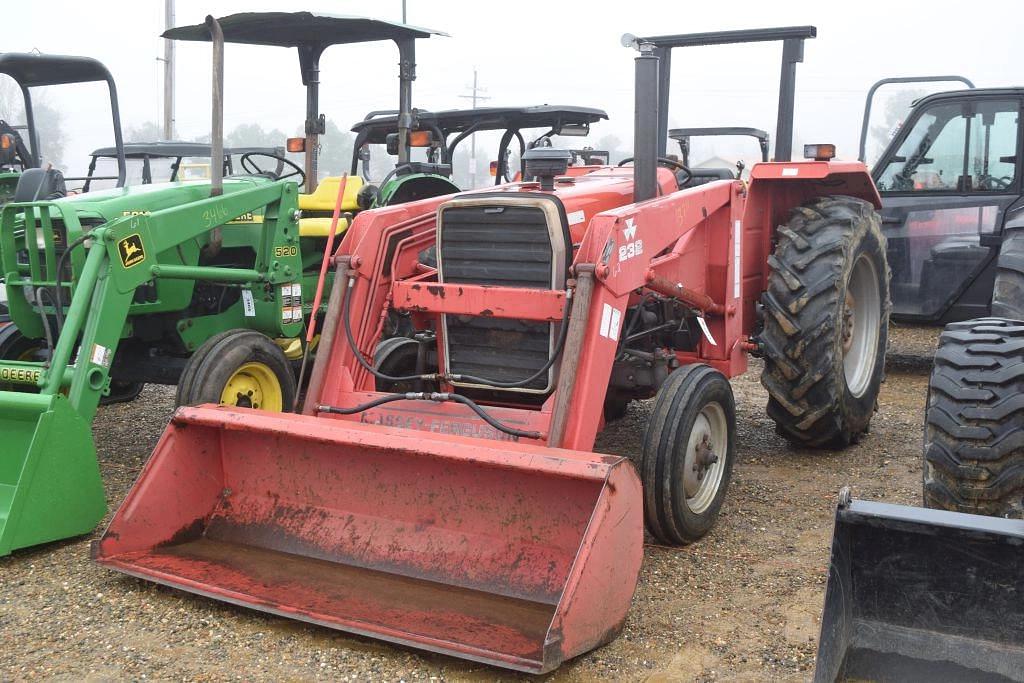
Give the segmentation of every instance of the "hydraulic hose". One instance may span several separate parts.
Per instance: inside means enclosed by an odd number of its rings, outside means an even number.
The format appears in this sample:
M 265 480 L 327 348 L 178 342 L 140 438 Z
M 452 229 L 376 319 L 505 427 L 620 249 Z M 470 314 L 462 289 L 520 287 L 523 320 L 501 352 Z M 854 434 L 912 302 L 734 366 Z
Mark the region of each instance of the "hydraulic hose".
M 56 303 L 54 302 L 50 292 L 45 288 L 40 287 L 35 289 L 35 298 L 37 307 L 41 318 L 48 351 L 48 358 L 52 358 L 54 349 L 54 344 L 50 322 L 45 312 L 43 302 L 43 295 L 50 297 L 56 308 Z
M 343 300 L 341 315 L 347 340 L 358 363 L 375 377 L 390 382 L 398 382 L 422 380 L 429 381 L 438 379 L 468 382 L 499 388 L 518 388 L 528 385 L 548 371 L 558 359 L 563 351 L 568 332 L 568 321 L 570 314 L 571 289 L 567 292 L 562 321 L 554 351 L 540 368 L 527 378 L 512 382 L 505 382 L 471 375 L 451 374 L 447 375 L 433 374 L 393 377 L 380 372 L 367 363 L 359 351 L 353 336 L 348 311 L 355 278 L 350 276 Z
M 65 262 L 68 257 L 75 248 L 82 245 L 85 241 L 91 237 L 90 233 L 85 233 L 70 243 L 57 260 L 55 278 L 55 291 L 54 302 L 58 336 L 63 326 L 64 319 L 63 315 L 62 274 Z
M 456 394 L 444 392 L 407 392 L 387 395 L 350 408 L 342 408 L 326 405 L 317 406 L 318 411 L 324 413 L 348 415 L 359 413 L 384 404 L 404 400 L 421 400 L 437 402 L 456 402 L 467 406 L 483 420 L 497 430 L 515 437 L 535 439 L 541 439 L 542 433 L 535 431 L 521 430 L 505 425 L 488 414 L 483 408 L 467 397 Z

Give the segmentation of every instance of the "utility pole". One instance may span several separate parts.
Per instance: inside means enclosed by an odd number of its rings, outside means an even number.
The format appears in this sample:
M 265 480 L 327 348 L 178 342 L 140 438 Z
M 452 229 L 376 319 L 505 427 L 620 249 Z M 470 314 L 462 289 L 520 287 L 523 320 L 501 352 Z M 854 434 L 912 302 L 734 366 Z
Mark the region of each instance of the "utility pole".
M 407 24 L 407 15 L 406 0 L 402 0 L 402 22 L 403 24 Z
M 165 39 L 163 60 L 158 57 L 158 61 L 163 61 L 164 71 L 163 84 L 164 88 L 163 101 L 163 136 L 165 140 L 173 140 L 175 136 L 174 100 L 175 96 L 175 44 L 173 40 Z M 175 21 L 174 0 L 165 0 L 165 29 L 174 28 Z
M 483 100 L 492 99 L 488 96 L 478 94 L 481 92 L 486 92 L 486 88 L 478 86 L 478 73 L 476 68 L 473 69 L 473 82 L 470 95 L 460 95 L 459 97 L 472 100 L 472 109 L 477 109 L 478 101 Z M 477 177 L 477 170 L 475 140 L 475 134 L 471 135 L 470 172 L 470 187 L 475 189 Z

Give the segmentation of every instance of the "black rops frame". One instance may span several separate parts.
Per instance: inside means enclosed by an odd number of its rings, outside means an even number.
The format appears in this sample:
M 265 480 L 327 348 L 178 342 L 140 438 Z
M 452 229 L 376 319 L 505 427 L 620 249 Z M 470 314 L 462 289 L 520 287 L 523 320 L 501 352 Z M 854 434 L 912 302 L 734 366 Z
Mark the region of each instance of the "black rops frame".
M 891 77 L 881 79 L 873 84 L 867 93 L 862 123 L 859 145 L 858 160 L 866 162 L 866 141 L 874 97 L 878 89 L 886 85 L 895 84 L 939 82 L 962 82 L 970 89 L 975 89 L 974 83 L 965 77 L 957 75 L 942 75 L 938 76 L 925 76 Z
M 30 88 L 92 82 L 105 82 L 108 88 L 118 169 L 118 175 L 101 178 L 105 180 L 116 180 L 118 188 L 124 185 L 126 177 L 126 164 L 116 84 L 108 69 L 100 61 L 88 57 L 40 54 L 34 53 L 0 53 L 0 73 L 9 76 L 18 84 L 23 96 L 31 159 L 30 166 L 38 168 L 42 162 Z M 85 178 L 69 178 L 65 180 L 85 180 Z
M 761 160 L 766 163 L 769 159 L 769 137 L 766 131 L 749 127 L 701 127 L 699 128 L 683 128 L 673 129 L 668 132 L 668 137 L 675 140 L 679 143 L 683 164 L 689 166 L 690 141 L 692 137 L 744 136 L 753 137 L 757 140 L 761 153 Z
M 657 196 L 657 157 L 666 155 L 668 134 L 668 107 L 672 48 L 684 47 L 783 41 L 783 47 L 774 161 L 791 161 L 792 151 L 796 64 L 803 61 L 804 40 L 816 38 L 817 30 L 813 25 L 643 37 L 639 38 L 629 34 L 623 35 L 623 44 L 640 51 L 635 60 L 634 201 L 642 201 Z

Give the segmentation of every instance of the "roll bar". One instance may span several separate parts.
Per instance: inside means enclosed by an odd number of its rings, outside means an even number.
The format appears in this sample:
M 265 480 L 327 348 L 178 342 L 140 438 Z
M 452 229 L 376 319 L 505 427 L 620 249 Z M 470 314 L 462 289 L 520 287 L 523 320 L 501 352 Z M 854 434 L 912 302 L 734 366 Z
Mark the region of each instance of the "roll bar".
M 683 47 L 782 41 L 783 47 L 774 161 L 787 161 L 791 160 L 796 64 L 803 61 L 804 40 L 816 38 L 817 30 L 815 26 L 795 26 L 791 27 L 768 28 L 643 37 L 627 34 L 622 37 L 623 45 L 637 50 L 635 79 L 634 186 L 634 200 L 641 201 L 652 198 L 657 195 L 656 166 L 658 156 L 664 156 L 667 148 L 668 130 L 668 106 L 672 48 Z
M 118 166 L 118 177 L 104 177 L 105 180 L 116 180 L 118 188 L 124 185 L 126 177 L 126 164 L 116 84 L 108 69 L 100 61 L 88 57 L 26 53 L 0 53 L 0 73 L 9 76 L 18 84 L 23 96 L 32 167 L 39 167 L 42 161 L 30 89 L 36 87 L 92 82 L 105 82 L 108 88 Z M 67 180 L 83 180 L 86 178 L 67 178 Z

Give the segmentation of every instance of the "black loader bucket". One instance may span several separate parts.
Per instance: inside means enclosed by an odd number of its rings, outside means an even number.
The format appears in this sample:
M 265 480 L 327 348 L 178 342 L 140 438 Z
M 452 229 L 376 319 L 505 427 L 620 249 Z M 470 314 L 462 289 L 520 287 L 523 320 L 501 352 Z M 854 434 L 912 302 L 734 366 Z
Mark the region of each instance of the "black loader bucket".
M 1024 681 L 1024 521 L 1005 519 L 863 501 L 850 501 L 848 493 L 841 494 L 835 524 L 830 570 L 821 627 L 815 681 L 927 681 L 931 683 L 978 681 Z

